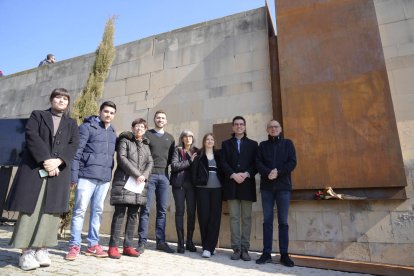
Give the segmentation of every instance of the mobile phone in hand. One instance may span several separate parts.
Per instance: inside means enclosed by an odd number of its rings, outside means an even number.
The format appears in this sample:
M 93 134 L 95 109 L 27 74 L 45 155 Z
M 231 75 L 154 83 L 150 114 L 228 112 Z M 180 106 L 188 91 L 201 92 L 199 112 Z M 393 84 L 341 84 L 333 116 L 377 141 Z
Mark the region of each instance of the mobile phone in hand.
M 48 171 L 47 173 L 44 169 L 40 169 L 39 172 L 40 177 L 43 178 L 48 176 Z

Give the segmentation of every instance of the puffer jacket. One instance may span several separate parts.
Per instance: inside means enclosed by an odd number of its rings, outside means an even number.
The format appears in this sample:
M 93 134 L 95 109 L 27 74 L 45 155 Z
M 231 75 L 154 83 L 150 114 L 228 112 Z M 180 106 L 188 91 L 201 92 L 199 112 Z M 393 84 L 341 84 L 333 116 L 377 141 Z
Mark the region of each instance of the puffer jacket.
M 117 166 L 112 184 L 110 203 L 112 205 L 122 204 L 145 205 L 147 200 L 148 179 L 151 173 L 153 166 L 153 161 L 148 144 L 149 144 L 149 140 L 145 137 L 140 141 L 136 140 L 132 132 L 122 132 L 119 138 L 117 146 Z M 139 194 L 123 189 L 130 175 L 135 179 L 142 175 L 146 178 L 144 190 Z
M 105 128 L 104 124 L 98 116 L 92 116 L 85 118 L 83 123 L 79 128 L 79 146 L 72 162 L 71 177 L 71 183 L 77 183 L 79 178 L 93 179 L 105 182 L 111 181 L 112 175 L 112 171 L 114 164 L 114 158 L 116 139 L 116 133 L 114 129 L 111 125 L 107 128 Z

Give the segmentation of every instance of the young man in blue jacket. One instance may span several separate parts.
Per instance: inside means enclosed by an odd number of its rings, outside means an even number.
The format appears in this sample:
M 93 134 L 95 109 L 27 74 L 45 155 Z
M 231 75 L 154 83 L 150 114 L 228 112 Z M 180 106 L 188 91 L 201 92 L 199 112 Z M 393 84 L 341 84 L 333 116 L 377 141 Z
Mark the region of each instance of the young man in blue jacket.
M 71 233 L 71 238 L 69 242 L 69 251 L 65 258 L 67 260 L 75 260 L 80 253 L 81 235 L 85 213 L 90 202 L 90 217 L 88 234 L 87 239 L 89 244 L 84 254 L 99 257 L 107 257 L 108 255 L 99 244 L 99 231 L 102 217 L 104 201 L 107 194 L 112 176 L 112 171 L 114 164 L 114 157 L 116 138 L 116 133 L 114 129 L 110 124 L 114 117 L 116 112 L 116 105 L 110 101 L 105 101 L 100 107 L 100 111 L 99 116 L 93 116 L 85 118 L 84 123 L 79 127 L 80 141 L 78 149 L 72 163 L 71 184 L 77 186 L 75 197 L 75 204 L 72 212 Z
M 291 173 L 296 166 L 296 156 L 294 144 L 291 140 L 285 139 L 281 136 L 282 128 L 279 122 L 275 120 L 271 120 L 267 125 L 268 139 L 260 143 L 256 160 L 257 169 L 261 177 L 261 181 L 260 186 L 264 220 L 263 227 L 263 252 L 260 258 L 255 262 L 258 264 L 264 264 L 272 261 L 271 258 L 273 234 L 274 205 L 276 201 L 279 233 L 279 251 L 281 256 L 280 261 L 283 265 L 290 267 L 294 266 L 294 262 L 289 258 L 288 249 L 289 238 L 288 233 L 289 228 L 288 223 L 288 213 L 291 195 L 292 186 L 291 179 Z

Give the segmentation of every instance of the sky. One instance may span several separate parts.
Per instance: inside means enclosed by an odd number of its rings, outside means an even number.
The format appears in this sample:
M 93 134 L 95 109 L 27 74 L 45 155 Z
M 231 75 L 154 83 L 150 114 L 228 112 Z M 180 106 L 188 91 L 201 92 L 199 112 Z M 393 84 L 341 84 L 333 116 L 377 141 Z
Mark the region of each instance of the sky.
M 53 53 L 58 61 L 68 59 L 95 51 L 101 40 L 105 24 L 109 17 L 116 16 L 114 42 L 116 46 L 190 25 L 265 6 L 265 0 L 168 0 L 72 0 L 0 0 L 0 68 L 5 76 L 36 67 L 49 53 Z M 274 20 L 274 0 L 268 0 L 269 5 Z

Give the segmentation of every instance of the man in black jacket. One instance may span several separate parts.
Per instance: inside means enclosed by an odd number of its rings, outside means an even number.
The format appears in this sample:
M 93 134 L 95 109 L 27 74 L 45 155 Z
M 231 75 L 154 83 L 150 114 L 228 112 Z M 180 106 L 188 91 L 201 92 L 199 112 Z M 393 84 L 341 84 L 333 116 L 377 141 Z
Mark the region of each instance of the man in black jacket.
M 281 255 L 280 262 L 284 265 L 290 267 L 294 266 L 294 262 L 289 258 L 288 251 L 288 245 L 289 239 L 288 232 L 289 228 L 288 223 L 288 213 L 292 187 L 291 178 L 291 173 L 296 166 L 296 156 L 294 144 L 291 140 L 282 138 L 281 135 L 282 129 L 280 123 L 275 120 L 271 120 L 267 125 L 268 140 L 261 142 L 259 146 L 256 162 L 257 168 L 261 177 L 260 187 L 264 219 L 263 228 L 263 252 L 260 258 L 255 263 L 262 264 L 271 262 L 271 257 L 273 236 L 274 205 L 276 201 L 279 233 L 279 251 Z
M 240 116 L 233 117 L 233 131 L 232 138 L 227 140 L 222 143 L 222 165 L 225 175 L 224 191 L 223 195 L 228 204 L 230 216 L 231 244 L 233 251 L 231 259 L 236 260 L 242 259 L 246 261 L 252 260 L 248 253 L 250 245 L 251 223 L 252 203 L 256 201 L 256 189 L 255 176 L 257 172 L 255 162 L 258 146 L 257 142 L 246 137 L 246 122 L 244 118 Z

